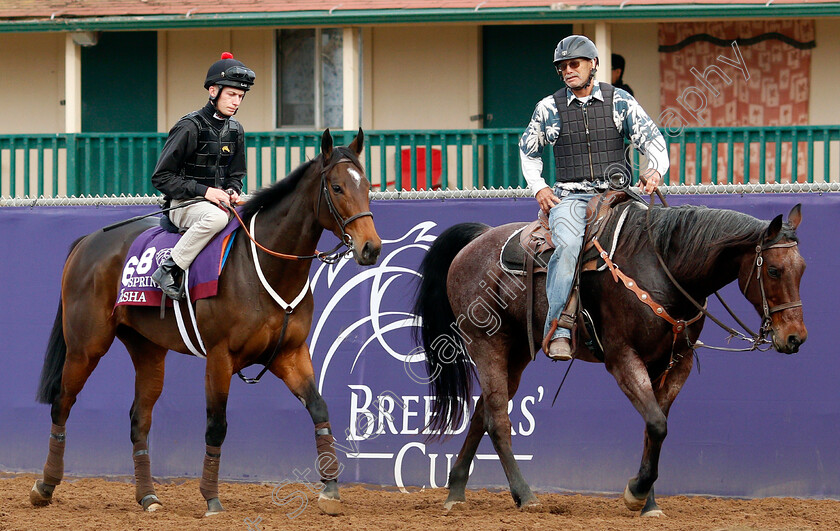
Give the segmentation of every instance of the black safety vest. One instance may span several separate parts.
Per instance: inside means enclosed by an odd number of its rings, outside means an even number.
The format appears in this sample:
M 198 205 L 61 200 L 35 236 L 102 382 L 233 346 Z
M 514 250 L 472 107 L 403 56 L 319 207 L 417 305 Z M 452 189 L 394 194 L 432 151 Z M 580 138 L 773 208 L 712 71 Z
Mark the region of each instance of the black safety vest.
M 605 182 L 611 174 L 620 173 L 630 177 L 630 169 L 624 153 L 624 139 L 617 129 L 613 120 L 613 101 L 614 89 L 612 85 L 605 83 L 599 83 L 604 101 L 591 97 L 584 105 L 575 99 L 569 106 L 566 99 L 566 88 L 561 89 L 553 95 L 560 119 L 561 129 L 559 136 L 553 147 L 555 159 L 557 182 Z
M 221 188 L 224 179 L 227 175 L 229 165 L 235 151 L 241 130 L 240 124 L 232 117 L 224 121 L 221 129 L 216 130 L 200 109 L 183 117 L 192 121 L 198 127 L 198 142 L 196 150 L 185 160 L 182 171 L 185 177 L 194 179 L 205 186 Z

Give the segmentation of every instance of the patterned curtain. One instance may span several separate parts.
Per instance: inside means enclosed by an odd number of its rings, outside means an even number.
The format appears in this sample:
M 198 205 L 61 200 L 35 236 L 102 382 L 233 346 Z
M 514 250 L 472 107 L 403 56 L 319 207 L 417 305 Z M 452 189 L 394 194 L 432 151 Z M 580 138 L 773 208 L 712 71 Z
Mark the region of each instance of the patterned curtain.
M 677 134 L 680 127 L 716 127 L 805 125 L 809 123 L 809 105 L 811 49 L 814 45 L 814 21 L 733 21 L 659 24 L 660 64 L 662 79 L 660 125 Z M 786 142 L 781 145 L 781 180 L 788 183 L 791 179 L 792 142 Z M 724 182 L 729 161 L 728 144 L 720 143 L 717 152 L 718 182 Z M 776 169 L 776 144 L 768 143 L 764 164 L 768 182 L 774 182 Z M 744 182 L 744 150 L 741 144 L 733 149 L 734 182 Z M 750 146 L 750 181 L 757 182 L 761 163 L 759 145 L 753 142 Z M 702 152 L 702 182 L 711 183 L 711 145 L 704 145 Z M 696 180 L 695 146 L 689 144 L 686 156 L 686 182 Z M 804 181 L 807 159 L 804 143 L 799 143 L 797 154 L 798 166 L 796 180 Z M 679 169 L 679 152 L 672 147 L 671 182 L 676 182 Z

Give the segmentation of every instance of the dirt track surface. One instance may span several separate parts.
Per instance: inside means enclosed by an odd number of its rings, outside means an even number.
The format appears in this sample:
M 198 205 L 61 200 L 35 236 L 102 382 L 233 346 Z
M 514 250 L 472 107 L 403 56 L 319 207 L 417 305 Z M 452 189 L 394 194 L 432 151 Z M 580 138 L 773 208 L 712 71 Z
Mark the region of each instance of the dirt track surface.
M 309 496 L 310 503 L 292 520 L 285 515 L 301 505 L 295 500 L 281 507 L 272 502 L 273 485 L 226 483 L 220 484 L 220 495 L 227 512 L 207 518 L 203 517 L 205 504 L 199 492 L 197 480 L 176 481 L 155 486 L 165 507 L 153 513 L 144 513 L 134 500 L 134 488 L 131 483 L 93 478 L 67 479 L 58 487 L 52 505 L 40 508 L 31 507 L 28 493 L 35 479 L 33 475 L 0 475 L 0 530 L 7 530 L 171 530 L 175 531 L 210 530 L 355 530 L 394 529 L 405 530 L 452 529 L 460 531 L 561 529 L 568 530 L 769 530 L 840 529 L 840 501 L 775 498 L 752 500 L 676 496 L 658 498 L 659 504 L 667 516 L 658 519 L 640 518 L 626 509 L 618 497 L 540 494 L 541 507 L 529 512 L 517 510 L 508 492 L 468 491 L 468 503 L 446 514 L 442 506 L 447 491 L 441 489 L 417 491 L 406 494 L 390 489 L 379 489 L 356 485 L 342 487 L 343 516 L 326 516 L 317 509 L 314 495 Z M 308 492 L 305 486 L 292 484 L 275 493 L 275 499 L 290 499 L 295 491 Z

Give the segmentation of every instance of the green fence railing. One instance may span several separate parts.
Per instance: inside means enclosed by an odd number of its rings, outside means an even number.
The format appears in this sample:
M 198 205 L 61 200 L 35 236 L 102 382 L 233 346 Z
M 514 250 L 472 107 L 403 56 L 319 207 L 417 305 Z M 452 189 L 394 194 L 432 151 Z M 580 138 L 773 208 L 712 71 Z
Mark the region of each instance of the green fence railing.
M 157 194 L 149 180 L 166 137 L 163 133 L 84 133 L 49 135 L 0 135 L 0 197 Z M 839 126 L 818 126 L 707 128 L 687 128 L 665 138 L 670 151 L 671 169 L 665 179 L 666 184 L 814 183 L 838 182 L 840 178 L 840 130 Z M 518 129 L 484 129 L 480 130 L 428 130 L 366 131 L 362 158 L 374 190 L 506 188 L 523 186 L 517 144 L 522 131 Z M 251 192 L 284 176 L 319 152 L 321 133 L 276 131 L 246 134 L 249 174 L 244 191 Z M 333 131 L 336 144 L 347 145 L 355 137 L 356 131 Z M 544 155 L 546 180 L 553 181 L 554 167 L 549 149 Z M 639 155 L 635 150 L 632 159 L 638 174 Z

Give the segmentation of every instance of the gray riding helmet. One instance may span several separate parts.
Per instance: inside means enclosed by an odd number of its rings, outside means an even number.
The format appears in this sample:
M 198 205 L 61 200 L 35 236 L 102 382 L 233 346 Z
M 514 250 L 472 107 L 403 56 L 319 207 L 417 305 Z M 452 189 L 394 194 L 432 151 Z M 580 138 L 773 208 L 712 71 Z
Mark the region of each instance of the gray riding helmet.
M 571 35 L 561 40 L 555 49 L 553 62 L 555 66 L 561 61 L 575 58 L 598 59 L 598 52 L 596 47 L 590 39 L 581 35 Z

